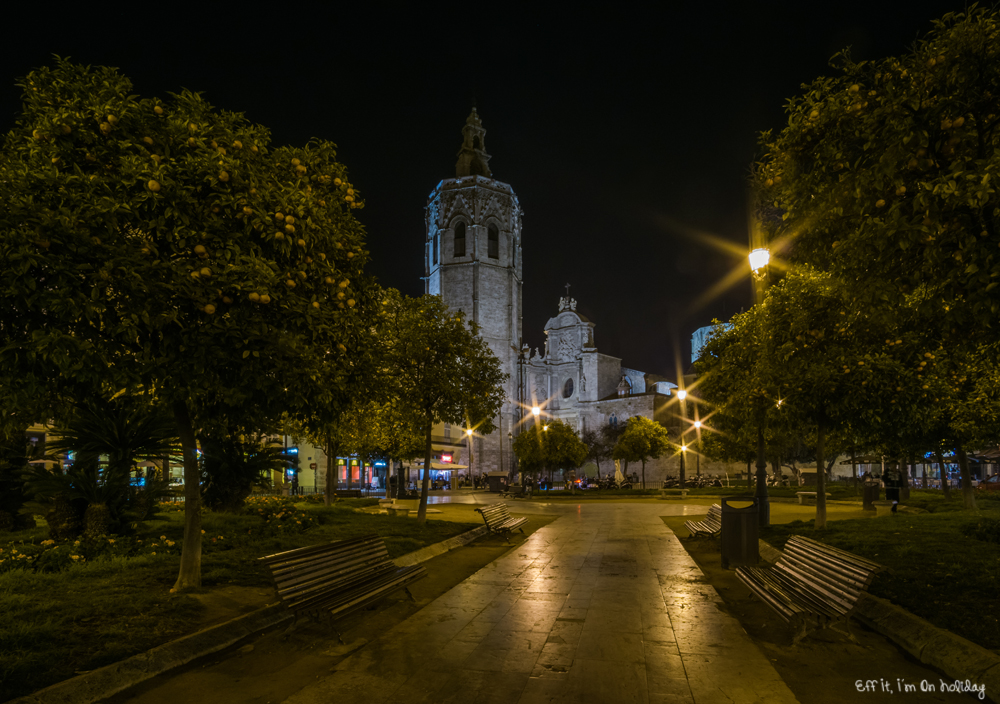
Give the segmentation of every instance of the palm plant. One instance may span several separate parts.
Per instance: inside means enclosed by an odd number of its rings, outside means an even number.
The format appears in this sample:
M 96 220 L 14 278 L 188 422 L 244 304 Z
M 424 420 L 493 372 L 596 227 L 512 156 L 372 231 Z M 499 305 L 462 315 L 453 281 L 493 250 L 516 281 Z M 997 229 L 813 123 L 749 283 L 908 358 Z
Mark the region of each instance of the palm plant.
M 239 510 L 255 484 L 262 482 L 271 476 L 271 471 L 283 471 L 286 465 L 281 447 L 268 443 L 260 436 L 218 438 L 200 438 L 203 455 L 203 501 L 206 506 L 217 511 L 234 512 Z
M 58 471 L 30 470 L 25 476 L 27 489 L 35 497 L 28 510 L 46 509 L 43 513 L 53 516 L 56 526 L 49 529 L 62 537 L 76 528 L 72 514 L 78 513 L 85 537 L 91 537 L 124 530 L 127 518 L 143 519 L 149 515 L 157 495 L 165 492 L 165 482 L 153 482 L 140 492 L 130 486 L 131 473 L 136 462 L 161 458 L 175 451 L 177 442 L 173 419 L 146 396 L 119 396 L 110 400 L 90 401 L 79 404 L 73 417 L 65 424 L 54 428 L 55 439 L 47 444 L 51 452 L 74 452 L 75 461 L 65 474 Z

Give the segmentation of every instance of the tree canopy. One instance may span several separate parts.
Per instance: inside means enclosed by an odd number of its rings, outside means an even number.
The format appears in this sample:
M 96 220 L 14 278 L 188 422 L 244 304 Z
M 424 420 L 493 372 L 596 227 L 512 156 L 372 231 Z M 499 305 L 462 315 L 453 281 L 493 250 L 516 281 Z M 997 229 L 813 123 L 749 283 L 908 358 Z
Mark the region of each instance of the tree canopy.
M 378 328 L 384 352 L 384 369 L 392 376 L 393 386 L 390 392 L 400 424 L 420 428 L 424 440 L 425 460 L 418 520 L 425 520 L 432 454 L 431 433 L 434 424 L 441 422 L 461 425 L 469 421 L 477 432 L 484 435 L 495 431 L 496 419 L 505 400 L 503 385 L 507 378 L 486 342 L 479 336 L 475 325 L 466 322 L 463 315 L 449 310 L 440 297 L 427 295 L 416 298 L 406 297 L 390 288 L 384 292 L 381 303 L 382 308 Z
M 588 449 L 572 427 L 559 420 L 550 420 L 543 423 L 537 422 L 522 431 L 513 442 L 513 449 L 518 458 L 520 471 L 531 474 L 558 469 L 571 469 L 579 467 L 587 457 Z
M 642 468 L 642 487 L 645 488 L 645 462 L 651 459 L 657 459 L 674 448 L 674 444 L 670 441 L 667 429 L 660 424 L 643 416 L 634 416 L 628 419 L 624 431 L 619 438 L 613 449 L 612 455 L 613 459 L 622 459 L 628 462 L 641 462 Z
M 0 311 L 0 404 L 46 412 L 67 397 L 85 397 L 97 389 L 147 388 L 172 406 L 184 449 L 187 517 L 179 589 L 200 585 L 200 548 L 198 470 L 194 455 L 195 429 L 210 421 L 237 426 L 253 415 L 258 426 L 287 410 L 335 403 L 367 323 L 372 288 L 361 272 L 366 256 L 363 231 L 351 212 L 362 203 L 330 143 L 317 140 L 301 148 L 271 148 L 268 131 L 237 113 L 216 110 L 198 94 L 185 90 L 166 99 L 137 97 L 130 82 L 112 68 L 78 66 L 62 60 L 33 72 L 22 82 L 24 110 L 4 142 L 0 165 L 0 292 L 6 303 Z

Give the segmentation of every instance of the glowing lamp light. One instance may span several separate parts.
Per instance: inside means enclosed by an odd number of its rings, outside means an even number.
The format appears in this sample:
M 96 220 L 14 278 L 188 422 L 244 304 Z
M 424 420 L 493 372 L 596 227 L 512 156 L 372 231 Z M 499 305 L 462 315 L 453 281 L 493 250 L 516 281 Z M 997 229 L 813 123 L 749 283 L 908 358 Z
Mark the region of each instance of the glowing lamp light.
M 540 414 L 540 408 L 537 406 L 533 406 L 531 410 L 532 414 L 537 418 Z
M 680 400 L 684 400 L 686 398 L 687 394 L 686 390 L 680 389 L 682 390 L 678 390 L 677 395 Z
M 549 428 L 548 424 L 547 426 L 546 424 L 544 427 L 543 425 L 543 430 L 547 431 Z
M 471 429 L 466 429 L 465 434 L 466 432 L 466 435 L 471 437 L 473 433 L 473 430 Z
M 755 272 L 759 271 L 768 264 L 770 257 L 770 251 L 766 248 L 759 248 L 752 250 L 749 254 L 749 262 L 752 270 Z
M 682 445 L 681 447 L 681 451 L 684 452 L 686 452 L 688 448 L 687 447 L 686 445 Z
M 699 420 L 694 422 L 694 426 L 696 429 L 700 429 L 702 426 L 702 422 Z

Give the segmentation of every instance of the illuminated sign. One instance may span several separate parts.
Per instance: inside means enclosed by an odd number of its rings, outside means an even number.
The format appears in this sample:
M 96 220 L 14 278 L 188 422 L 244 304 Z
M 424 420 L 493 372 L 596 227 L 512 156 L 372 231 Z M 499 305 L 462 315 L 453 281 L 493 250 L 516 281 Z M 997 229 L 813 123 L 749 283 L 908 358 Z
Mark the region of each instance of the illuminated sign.
M 384 467 L 386 466 L 386 462 L 384 461 L 375 461 L 374 464 L 375 467 Z
M 444 463 L 451 463 L 452 461 L 453 455 L 451 454 L 442 454 L 441 457 L 441 462 Z

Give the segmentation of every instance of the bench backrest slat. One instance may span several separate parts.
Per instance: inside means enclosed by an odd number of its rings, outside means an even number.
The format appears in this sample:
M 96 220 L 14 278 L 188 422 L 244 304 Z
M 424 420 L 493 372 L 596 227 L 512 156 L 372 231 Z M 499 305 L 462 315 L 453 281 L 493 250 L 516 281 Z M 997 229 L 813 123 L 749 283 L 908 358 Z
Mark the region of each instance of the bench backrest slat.
M 324 561 L 305 566 L 295 571 L 286 571 L 280 574 L 272 573 L 280 590 L 293 590 L 300 585 L 313 582 L 319 579 L 335 581 L 346 575 L 377 570 L 392 562 L 386 557 L 378 557 L 359 556 L 346 560 Z

